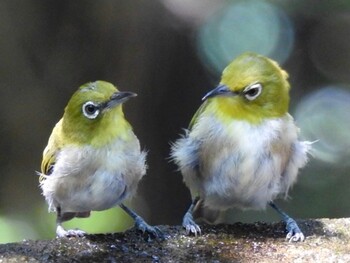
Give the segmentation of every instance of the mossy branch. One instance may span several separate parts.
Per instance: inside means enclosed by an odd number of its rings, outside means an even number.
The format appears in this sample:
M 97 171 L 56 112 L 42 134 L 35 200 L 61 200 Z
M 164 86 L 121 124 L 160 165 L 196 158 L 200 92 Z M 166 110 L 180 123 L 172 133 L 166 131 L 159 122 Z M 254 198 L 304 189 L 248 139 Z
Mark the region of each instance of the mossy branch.
M 202 236 L 196 237 L 188 237 L 180 226 L 159 226 L 163 230 L 167 237 L 164 241 L 149 240 L 140 233 L 133 229 L 124 233 L 89 235 L 82 238 L 64 238 L 49 240 L 27 241 L 0 245 L 0 262 L 294 262 L 350 262 L 350 219 L 315 219 L 297 221 L 307 239 L 301 243 L 288 243 L 285 239 L 284 225 L 280 223 L 261 223 L 247 224 L 237 223 L 232 225 L 202 226 Z

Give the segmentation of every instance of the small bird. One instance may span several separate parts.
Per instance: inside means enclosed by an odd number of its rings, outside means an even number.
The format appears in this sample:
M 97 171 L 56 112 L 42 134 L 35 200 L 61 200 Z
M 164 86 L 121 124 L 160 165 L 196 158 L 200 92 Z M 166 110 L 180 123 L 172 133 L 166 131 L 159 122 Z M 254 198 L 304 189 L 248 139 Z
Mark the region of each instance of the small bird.
M 138 183 L 147 171 L 145 162 L 146 152 L 141 151 L 139 141 L 133 132 L 132 127 L 124 117 L 122 109 L 122 104 L 137 94 L 131 92 L 122 92 L 110 83 L 103 81 L 97 81 L 83 85 L 73 94 L 66 107 L 62 118 L 55 126 L 44 151 L 39 182 L 44 196 L 49 206 L 49 211 L 57 213 L 57 221 L 56 236 L 61 237 L 82 236 L 86 234 L 83 230 L 64 230 L 62 223 L 76 217 L 89 217 L 91 211 L 98 211 L 105 210 L 118 205 L 135 220 L 135 227 L 146 233 L 155 237 L 162 237 L 162 233 L 159 228 L 150 226 L 137 214 L 122 203 L 126 199 L 130 197 L 135 193 Z
M 287 238 L 291 241 L 304 241 L 304 236 L 294 219 L 290 217 L 275 205 L 273 201 L 280 195 L 287 197 L 289 188 L 296 182 L 298 170 L 306 165 L 308 159 L 307 155 L 311 147 L 311 143 L 306 141 L 299 141 L 298 136 L 299 130 L 296 126 L 292 117 L 288 112 L 290 86 L 287 80 L 288 74 L 274 61 L 266 57 L 248 51 L 239 56 L 229 64 L 223 72 L 220 84 L 202 98 L 203 103 L 195 114 L 184 136 L 171 145 L 171 157 L 178 166 L 183 176 L 183 180 L 190 190 L 193 202 L 183 218 L 183 226 L 188 234 L 200 234 L 201 230 L 194 220 L 203 215 L 210 221 L 215 221 L 220 212 L 231 208 L 263 210 L 268 205 L 275 209 L 282 217 L 286 224 Z

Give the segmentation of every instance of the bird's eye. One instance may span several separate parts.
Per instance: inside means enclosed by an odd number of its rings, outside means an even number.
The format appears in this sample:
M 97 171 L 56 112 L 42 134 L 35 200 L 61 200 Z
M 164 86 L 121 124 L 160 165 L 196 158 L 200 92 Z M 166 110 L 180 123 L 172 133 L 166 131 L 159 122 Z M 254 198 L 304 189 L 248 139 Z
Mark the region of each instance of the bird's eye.
M 262 89 L 262 85 L 260 83 L 256 83 L 247 87 L 243 92 L 245 98 L 251 101 L 257 98 L 261 93 Z
M 89 119 L 94 119 L 99 115 L 100 111 L 99 106 L 93 102 L 90 101 L 83 104 L 82 109 L 84 116 L 88 118 Z

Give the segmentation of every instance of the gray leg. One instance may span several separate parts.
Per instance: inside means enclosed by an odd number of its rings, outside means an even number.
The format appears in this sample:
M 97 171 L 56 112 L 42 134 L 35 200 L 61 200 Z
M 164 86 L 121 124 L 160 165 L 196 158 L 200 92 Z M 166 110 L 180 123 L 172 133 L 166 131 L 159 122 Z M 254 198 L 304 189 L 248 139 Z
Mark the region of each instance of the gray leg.
M 194 208 L 200 199 L 200 197 L 195 197 L 193 200 L 191 205 L 185 214 L 183 218 L 182 226 L 185 228 L 186 232 L 187 235 L 192 234 L 193 234 L 196 236 L 201 234 L 201 230 L 199 226 L 196 224 L 193 218 L 193 212 Z
M 162 232 L 158 227 L 154 227 L 147 224 L 143 218 L 138 215 L 133 211 L 127 207 L 123 204 L 120 204 L 120 207 L 128 214 L 134 219 L 135 223 L 135 227 L 139 230 L 141 230 L 144 234 L 145 232 L 156 238 L 164 239 L 164 236 Z
M 278 207 L 272 202 L 270 202 L 269 205 L 281 215 L 283 220 L 286 224 L 286 229 L 288 233 L 286 237 L 289 241 L 290 242 L 304 241 L 305 238 L 303 233 L 301 231 L 295 220 L 288 215 Z

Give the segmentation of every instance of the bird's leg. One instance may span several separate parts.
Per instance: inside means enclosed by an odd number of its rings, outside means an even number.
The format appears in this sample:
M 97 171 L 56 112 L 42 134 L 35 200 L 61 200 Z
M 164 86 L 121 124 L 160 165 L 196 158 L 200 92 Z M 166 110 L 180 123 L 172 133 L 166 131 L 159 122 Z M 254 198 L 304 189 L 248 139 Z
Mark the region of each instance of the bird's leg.
M 137 214 L 132 210 L 124 205 L 125 204 L 120 204 L 120 207 L 129 215 L 134 219 L 135 223 L 135 227 L 143 233 L 145 233 L 145 232 L 152 236 L 156 238 L 164 239 L 164 236 L 162 232 L 159 228 L 155 226 L 151 226 L 145 222 L 145 221 L 142 217 Z
M 286 224 L 286 229 L 288 233 L 286 237 L 286 239 L 289 239 L 289 243 L 290 242 L 304 241 L 305 238 L 303 233 L 301 231 L 295 220 L 288 215 L 275 204 L 276 203 L 270 202 L 269 205 L 281 215 L 283 220 Z
M 81 237 L 85 235 L 86 233 L 83 231 L 78 229 L 66 230 L 63 228 L 62 223 L 71 219 L 75 217 L 76 215 L 76 213 L 71 212 L 62 214 L 61 212 L 61 208 L 59 207 L 56 208 L 57 213 L 56 226 L 56 236 L 59 237 Z
M 186 232 L 187 235 L 192 234 L 193 234 L 196 236 L 201 234 L 201 230 L 199 226 L 195 223 L 193 216 L 193 211 L 200 198 L 199 196 L 198 196 L 193 199 L 192 203 L 189 208 L 185 214 L 183 218 L 182 226 L 185 228 Z

